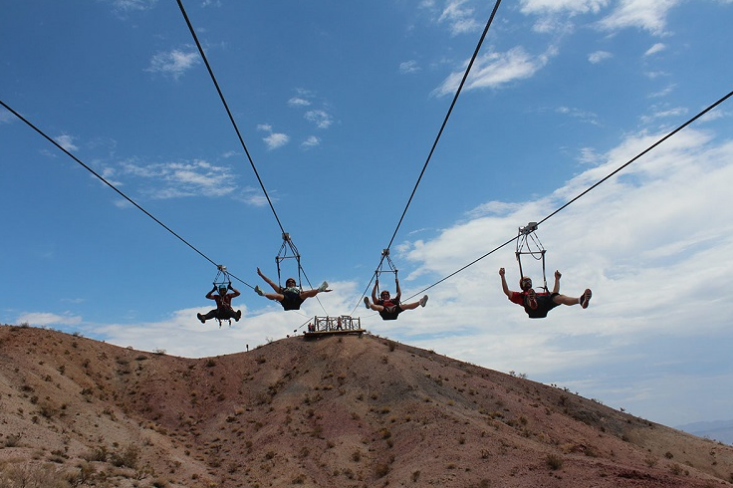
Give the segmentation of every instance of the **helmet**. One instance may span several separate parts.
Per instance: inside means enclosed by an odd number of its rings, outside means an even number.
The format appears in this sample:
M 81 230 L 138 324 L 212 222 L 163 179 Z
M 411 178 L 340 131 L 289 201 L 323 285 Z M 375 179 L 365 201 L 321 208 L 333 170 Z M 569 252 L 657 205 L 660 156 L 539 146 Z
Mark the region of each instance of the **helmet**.
M 227 287 L 223 285 L 219 285 L 218 290 L 221 295 L 225 294 L 227 290 Z

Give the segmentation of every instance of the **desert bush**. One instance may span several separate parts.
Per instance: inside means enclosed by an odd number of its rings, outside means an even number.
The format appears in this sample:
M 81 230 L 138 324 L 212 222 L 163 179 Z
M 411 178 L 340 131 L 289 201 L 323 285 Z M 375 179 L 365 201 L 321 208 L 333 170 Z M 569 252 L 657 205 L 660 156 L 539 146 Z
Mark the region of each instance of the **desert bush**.
M 22 434 L 11 434 L 6 436 L 5 440 L 4 445 L 7 448 L 18 447 L 20 443 L 21 437 L 22 439 Z
M 108 452 L 106 446 L 99 446 L 94 448 L 89 452 L 82 456 L 86 461 L 93 462 L 95 461 L 100 462 L 107 462 Z
M 19 487 L 28 488 L 68 488 L 71 486 L 64 477 L 60 477 L 55 467 L 50 464 L 14 464 L 4 468 L 0 473 L 0 488 L 15 488 Z
M 130 445 L 122 451 L 117 453 L 113 453 L 110 457 L 110 461 L 113 466 L 120 467 L 126 467 L 135 469 L 139 460 L 140 452 L 139 448 L 133 445 Z
M 547 466 L 552 470 L 558 470 L 562 468 L 564 461 L 562 457 L 554 454 L 548 454 L 546 461 Z

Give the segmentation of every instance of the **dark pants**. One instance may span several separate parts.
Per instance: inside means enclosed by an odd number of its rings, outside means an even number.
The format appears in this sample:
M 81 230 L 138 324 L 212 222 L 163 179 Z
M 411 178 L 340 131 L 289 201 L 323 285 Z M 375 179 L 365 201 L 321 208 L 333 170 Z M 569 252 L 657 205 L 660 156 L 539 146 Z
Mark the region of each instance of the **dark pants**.
M 207 314 L 203 315 L 204 320 L 209 320 L 215 318 L 222 320 L 227 320 L 232 319 L 236 317 L 236 313 L 233 309 L 227 308 L 222 308 L 220 309 L 215 309 L 208 312 Z

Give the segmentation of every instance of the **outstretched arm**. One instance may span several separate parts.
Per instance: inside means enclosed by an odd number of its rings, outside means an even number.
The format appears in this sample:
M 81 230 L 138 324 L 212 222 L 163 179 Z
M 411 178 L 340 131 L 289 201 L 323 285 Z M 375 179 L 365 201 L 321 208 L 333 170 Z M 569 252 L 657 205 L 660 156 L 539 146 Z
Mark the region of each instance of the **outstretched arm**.
M 242 294 L 236 289 L 229 284 L 228 287 L 228 289 L 232 291 L 232 298 L 234 298 Z
M 375 303 L 377 302 L 377 295 L 376 295 L 379 284 L 379 282 L 378 277 L 375 281 L 375 283 L 372 292 L 372 302 Z
M 512 294 L 513 293 L 509 290 L 505 277 L 505 270 L 504 268 L 500 268 L 499 273 L 501 279 L 502 289 L 505 294 L 508 298 L 511 298 Z
M 257 271 L 258 275 L 270 285 L 276 293 L 280 293 L 280 287 L 267 277 L 261 272 L 260 268 L 257 268 Z
M 210 299 L 214 299 L 214 295 L 213 294 L 217 289 L 216 283 L 210 292 L 209 291 L 205 297 L 205 298 Z
M 555 279 L 554 285 L 552 293 L 556 293 L 559 294 L 560 286 L 560 279 L 562 275 L 561 274 L 558 270 L 556 270 L 554 275 Z
M 401 297 L 401 289 L 399 284 L 399 280 L 396 278 L 395 277 L 395 281 L 396 293 L 394 298 L 398 303 Z

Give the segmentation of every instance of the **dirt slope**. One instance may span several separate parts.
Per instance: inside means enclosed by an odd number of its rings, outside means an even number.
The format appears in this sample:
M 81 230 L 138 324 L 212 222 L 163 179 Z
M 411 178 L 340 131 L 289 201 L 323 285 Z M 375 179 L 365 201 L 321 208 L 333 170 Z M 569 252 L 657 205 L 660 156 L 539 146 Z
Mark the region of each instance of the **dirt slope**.
M 277 341 L 249 352 L 212 358 L 188 359 L 136 351 L 54 331 L 25 327 L 0 326 L 0 474 L 0 488 L 19 486 L 49 488 L 73 486 L 118 487 L 380 487 L 384 486 L 439 487 L 733 487 L 733 448 L 640 419 L 559 389 L 486 369 L 373 336 L 334 336 L 306 343 L 301 336 Z

